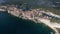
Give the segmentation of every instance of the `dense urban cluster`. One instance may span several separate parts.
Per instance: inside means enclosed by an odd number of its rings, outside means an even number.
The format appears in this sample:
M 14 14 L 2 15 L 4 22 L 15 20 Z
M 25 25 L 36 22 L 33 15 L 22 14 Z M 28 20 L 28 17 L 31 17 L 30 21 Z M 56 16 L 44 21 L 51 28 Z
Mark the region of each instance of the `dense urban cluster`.
M 57 34 L 59 34 L 56 28 L 60 28 L 60 24 L 59 24 L 55 22 L 50 22 L 50 21 L 53 17 L 54 19 L 57 18 L 58 20 L 59 17 L 58 16 L 56 17 L 54 16 L 57 16 L 51 13 L 47 10 L 47 12 L 43 11 L 45 10 L 35 9 L 25 10 L 20 8 L 20 9 L 16 7 L 18 6 L 13 5 L 9 5 L 7 6 L 0 6 L 0 11 L 3 10 L 4 10 L 11 14 L 20 18 L 32 20 L 37 23 L 37 22 L 40 23 L 41 22 L 47 25 L 53 29 L 56 33 Z M 52 14 L 52 15 L 51 16 L 51 14 Z M 53 25 L 54 25 L 54 26 L 53 27 Z
M 56 17 L 52 16 L 48 13 L 49 11 L 47 10 L 46 14 L 44 13 L 45 11 L 42 10 L 42 11 L 40 9 L 30 9 L 30 10 L 27 10 L 23 8 L 18 8 L 18 6 L 17 5 L 7 5 L 7 6 L 0 6 L 0 9 L 3 9 L 6 10 L 8 13 L 11 13 L 13 15 L 21 18 L 27 18 L 27 19 L 30 19 L 32 18 L 37 20 L 37 19 L 43 18 L 43 19 L 48 19 L 48 20 L 51 20 L 52 18 L 56 18 Z M 47 13 L 48 13 L 48 14 Z M 49 15 L 48 15 L 49 14 Z M 59 18 L 58 19 L 59 19 Z
M 32 11 L 32 9 L 28 11 L 26 11 L 22 9 L 18 9 L 17 7 L 12 6 L 8 7 L 8 9 L 9 11 L 14 13 L 18 16 L 20 17 L 24 17 L 25 16 L 27 18 L 35 18 L 33 19 L 38 18 L 51 19 L 47 16 L 45 16 L 42 12 L 41 13 L 39 9 L 33 9 Z

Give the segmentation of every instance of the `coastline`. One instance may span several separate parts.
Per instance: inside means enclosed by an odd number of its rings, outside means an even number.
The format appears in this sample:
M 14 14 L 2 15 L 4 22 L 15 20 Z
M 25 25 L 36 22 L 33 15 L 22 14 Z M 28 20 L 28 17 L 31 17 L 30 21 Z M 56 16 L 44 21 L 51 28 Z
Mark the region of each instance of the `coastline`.
M 46 21 L 46 19 L 38 19 L 38 21 L 34 20 L 34 18 L 29 18 L 29 17 L 25 18 L 25 16 L 24 17 L 19 17 L 19 18 L 28 19 L 34 21 L 36 24 L 37 22 L 40 23 L 41 22 L 43 23 L 52 29 L 50 28 L 55 31 L 55 34 L 59 34 L 59 32 L 57 31 L 57 29 L 53 26 L 53 24 L 51 25 L 51 23 L 49 23 L 49 21 Z M 17 16 L 15 14 L 13 14 L 14 16 Z M 11 14 L 12 15 L 12 14 Z M 18 17 L 18 16 L 17 17 Z M 44 20 L 45 20 L 45 21 Z
M 37 18 L 37 21 L 34 19 L 36 18 L 30 18 L 29 16 L 21 15 L 24 17 L 20 17 L 19 15 L 19 11 L 17 15 L 16 13 L 18 12 L 13 13 L 15 12 L 11 11 L 8 10 L 8 14 L 9 12 L 10 14 L 20 18 L 32 20 L 32 21 L 36 22 L 41 22 L 45 24 L 55 31 L 55 34 L 59 34 L 59 33 L 56 28 L 56 27 L 53 26 L 53 24 L 51 25 L 50 21 L 45 19 Z

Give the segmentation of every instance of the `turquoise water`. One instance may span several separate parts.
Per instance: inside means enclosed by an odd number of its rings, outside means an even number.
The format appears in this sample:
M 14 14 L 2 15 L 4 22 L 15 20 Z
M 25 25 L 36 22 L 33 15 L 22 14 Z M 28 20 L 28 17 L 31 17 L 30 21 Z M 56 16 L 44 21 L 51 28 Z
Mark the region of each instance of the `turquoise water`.
M 30 20 L 26 20 L 19 18 L 16 17 L 9 14 L 5 12 L 0 12 L 0 34 L 51 34 L 52 31 L 54 34 L 54 31 L 44 24 L 40 23 L 42 24 L 37 24 L 34 22 Z

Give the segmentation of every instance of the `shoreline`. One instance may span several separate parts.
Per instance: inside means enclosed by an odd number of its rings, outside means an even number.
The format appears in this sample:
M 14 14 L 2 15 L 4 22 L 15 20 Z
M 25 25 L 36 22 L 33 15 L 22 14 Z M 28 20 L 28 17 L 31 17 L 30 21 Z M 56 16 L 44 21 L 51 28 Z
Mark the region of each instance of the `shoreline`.
M 56 32 L 55 33 L 55 34 L 59 34 L 59 33 L 56 28 L 52 27 L 50 23 L 47 23 L 43 21 L 40 21 L 43 19 L 40 19 L 37 21 L 32 18 L 27 17 L 27 18 L 24 17 L 23 19 L 28 19 L 34 21 L 36 24 L 38 21 L 43 23 L 49 27 Z M 18 17 L 21 18 L 23 17 Z M 11 13 L 11 15 L 12 15 L 12 14 Z
M 49 20 L 38 18 L 36 18 L 38 20 L 36 21 L 35 18 L 31 18 L 29 16 L 23 15 L 22 16 L 24 17 L 20 17 L 19 14 L 15 14 L 14 12 L 8 10 L 8 14 L 9 12 L 10 14 L 20 18 L 27 19 L 31 20 L 35 22 L 41 22 L 43 23 L 55 31 L 55 34 L 59 34 L 59 33 L 56 28 L 57 27 L 52 26 L 54 25 L 52 24 L 51 23 Z

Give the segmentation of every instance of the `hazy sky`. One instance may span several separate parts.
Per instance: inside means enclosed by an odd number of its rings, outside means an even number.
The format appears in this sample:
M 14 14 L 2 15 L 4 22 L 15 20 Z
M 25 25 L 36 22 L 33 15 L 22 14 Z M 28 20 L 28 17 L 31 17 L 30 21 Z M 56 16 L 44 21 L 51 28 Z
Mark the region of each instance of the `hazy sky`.
M 2 0 L 0 0 L 0 3 L 5 2 Z

